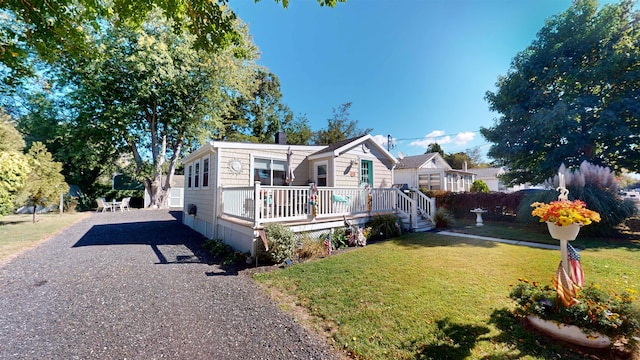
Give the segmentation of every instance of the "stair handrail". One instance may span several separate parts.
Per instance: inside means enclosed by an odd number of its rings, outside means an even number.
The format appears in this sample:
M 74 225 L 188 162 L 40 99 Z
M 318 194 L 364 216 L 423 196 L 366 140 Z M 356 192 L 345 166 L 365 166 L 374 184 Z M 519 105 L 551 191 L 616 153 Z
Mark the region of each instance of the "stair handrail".
M 417 212 L 416 201 L 399 189 L 394 187 L 393 188 L 397 196 L 396 201 L 396 210 L 404 213 L 408 215 L 410 219 L 410 229 L 414 229 L 417 228 Z
M 436 210 L 436 203 L 435 198 L 431 198 L 427 196 L 423 193 L 417 188 L 412 188 L 411 191 L 415 194 L 417 206 L 417 212 L 424 216 L 428 217 L 433 223 Z

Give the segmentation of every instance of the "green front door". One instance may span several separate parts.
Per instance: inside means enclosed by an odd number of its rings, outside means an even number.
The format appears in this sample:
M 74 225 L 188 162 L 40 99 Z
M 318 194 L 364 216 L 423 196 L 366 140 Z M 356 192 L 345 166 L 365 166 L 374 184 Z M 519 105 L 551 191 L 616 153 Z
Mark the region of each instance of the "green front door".
M 365 183 L 369 184 L 370 187 L 373 187 L 373 161 L 369 160 L 361 160 L 361 166 L 360 183 L 361 185 Z

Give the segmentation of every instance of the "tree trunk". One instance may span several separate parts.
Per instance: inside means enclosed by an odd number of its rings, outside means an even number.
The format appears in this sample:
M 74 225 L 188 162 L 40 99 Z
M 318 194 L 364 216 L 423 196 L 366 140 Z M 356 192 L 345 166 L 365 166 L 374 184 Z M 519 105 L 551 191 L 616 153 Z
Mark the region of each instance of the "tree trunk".
M 154 180 L 148 179 L 144 181 L 145 189 L 150 197 L 150 201 L 149 208 L 168 208 L 168 199 L 171 187 L 168 183 L 168 175 L 166 178 L 165 186 L 162 186 L 162 175 L 157 175 Z
M 34 203 L 33 210 L 32 223 L 34 224 L 36 223 L 36 219 L 37 205 L 35 204 Z

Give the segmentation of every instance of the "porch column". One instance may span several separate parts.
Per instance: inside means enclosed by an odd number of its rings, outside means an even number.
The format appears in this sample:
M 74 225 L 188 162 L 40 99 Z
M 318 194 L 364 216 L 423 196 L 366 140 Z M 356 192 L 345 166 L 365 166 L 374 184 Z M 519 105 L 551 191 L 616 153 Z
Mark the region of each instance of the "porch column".
M 261 185 L 260 181 L 255 181 L 254 184 L 254 206 L 253 211 L 254 227 L 258 227 L 260 225 L 261 215 L 261 209 L 263 202 L 263 200 L 260 193 L 261 191 Z

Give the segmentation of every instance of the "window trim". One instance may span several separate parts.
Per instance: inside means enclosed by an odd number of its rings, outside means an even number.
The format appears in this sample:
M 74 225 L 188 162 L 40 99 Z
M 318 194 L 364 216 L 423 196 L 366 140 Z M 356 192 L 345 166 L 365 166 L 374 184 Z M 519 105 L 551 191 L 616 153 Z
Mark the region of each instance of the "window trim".
M 328 160 L 322 160 L 324 161 L 319 161 L 314 163 L 314 183 L 318 186 L 329 186 L 329 164 Z M 326 166 L 326 172 L 325 177 L 326 175 L 325 181 L 326 179 L 326 185 L 318 185 L 319 176 L 318 172 L 318 168 L 322 166 Z
M 187 166 L 187 188 L 190 189 L 192 188 L 192 184 L 193 168 L 193 163 L 189 163 Z
M 200 187 L 200 178 L 201 174 L 200 169 L 200 159 L 196 161 L 194 161 L 194 181 L 193 188 L 195 189 L 199 189 Z
M 250 185 L 253 185 L 256 181 L 260 181 L 255 179 L 255 160 L 257 159 L 270 161 L 272 165 L 273 161 L 279 161 L 285 163 L 285 175 L 287 166 L 286 161 L 286 157 L 274 156 L 267 155 L 267 156 L 256 155 L 252 154 L 250 158 Z M 274 181 L 273 173 L 273 169 L 271 165 L 269 170 L 270 180 L 270 185 L 263 185 L 266 186 L 279 186 L 277 185 L 273 185 Z
M 211 163 L 210 156 L 206 156 L 201 159 L 202 161 L 201 178 L 201 188 L 206 189 L 210 188 L 210 183 L 211 179 L 210 174 Z M 207 182 L 205 185 L 205 172 L 207 176 Z M 206 168 L 205 166 L 205 161 L 207 164 Z

